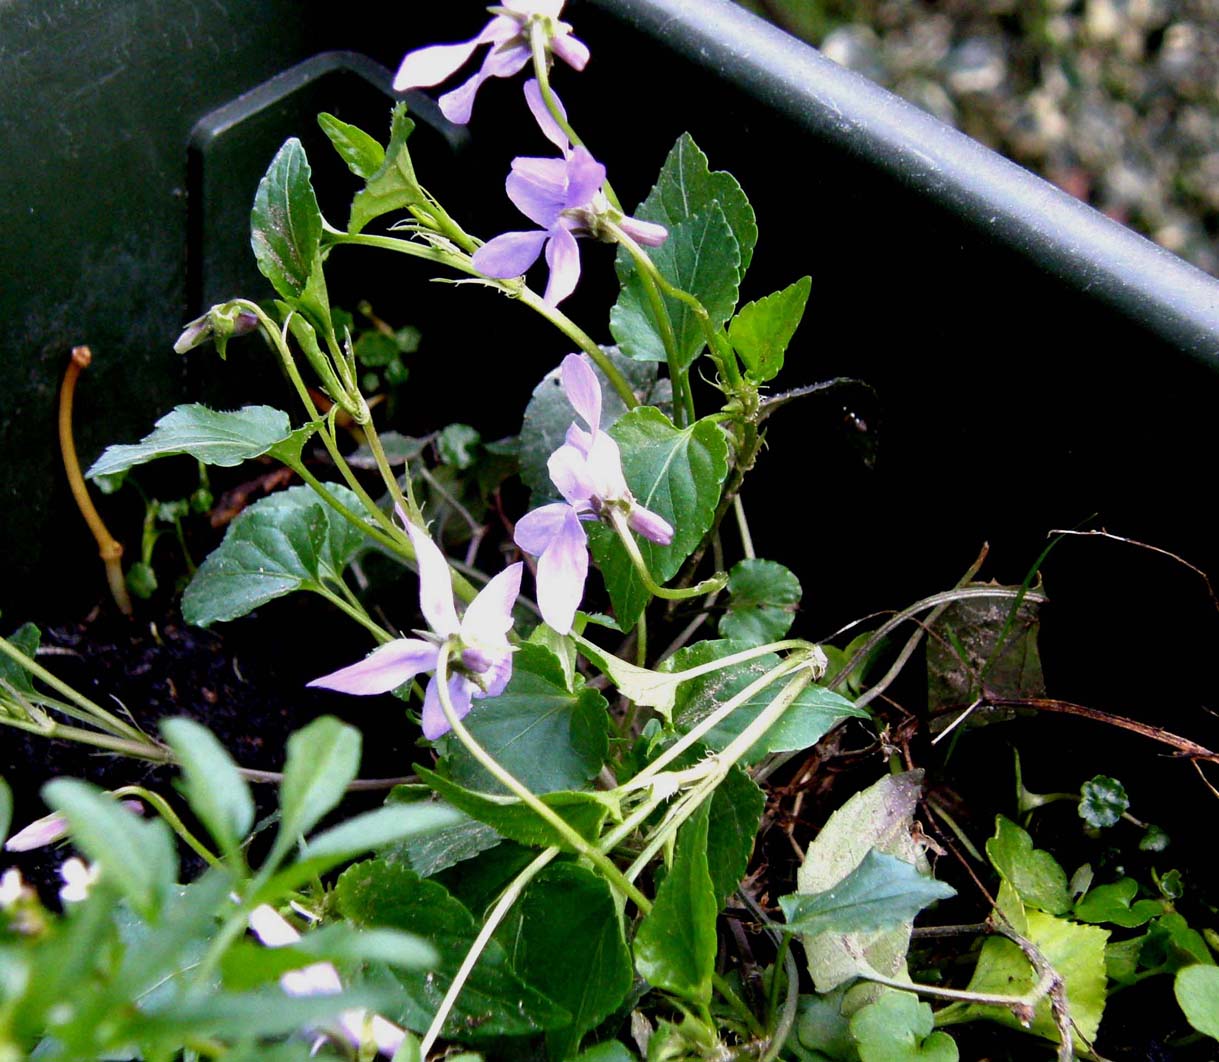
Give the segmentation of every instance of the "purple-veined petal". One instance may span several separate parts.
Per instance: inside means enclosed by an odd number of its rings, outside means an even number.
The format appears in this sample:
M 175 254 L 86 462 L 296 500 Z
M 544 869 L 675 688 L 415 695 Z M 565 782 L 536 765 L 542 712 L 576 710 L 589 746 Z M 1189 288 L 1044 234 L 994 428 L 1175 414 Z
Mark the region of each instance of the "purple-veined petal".
M 567 502 L 578 511 L 590 510 L 594 498 L 601 497 L 585 456 L 578 449 L 564 444 L 553 452 L 547 462 L 548 471 L 552 482 Z
M 630 511 L 628 518 L 628 526 L 639 535 L 659 545 L 670 545 L 675 531 L 670 524 L 659 515 L 641 506 L 635 505 Z
M 505 182 L 505 187 L 509 198 L 520 211 L 541 227 L 549 229 L 556 223 L 566 205 L 567 199 L 567 170 L 565 160 L 528 157 L 519 157 L 513 160 L 510 173 Z
M 545 621 L 560 634 L 570 633 L 576 611 L 582 599 L 588 568 L 587 537 L 578 515 L 569 507 L 559 530 L 539 559 L 537 570 L 537 597 L 539 608 Z
M 574 236 L 566 228 L 556 227 L 551 230 L 545 246 L 545 257 L 550 270 L 547 287 L 543 296 L 543 302 L 550 307 L 556 306 L 570 295 L 575 289 L 579 281 L 580 267 L 579 250 Z
M 521 276 L 532 266 L 539 256 L 548 237 L 548 233 L 540 229 L 527 232 L 509 232 L 496 237 L 477 249 L 472 258 L 473 267 L 485 276 L 500 279 L 507 279 Z
M 513 655 L 509 653 L 492 662 L 489 668 L 482 672 L 481 677 L 486 687 L 486 691 L 476 691 L 473 695 L 474 699 L 499 696 L 505 689 L 512 675 Z
M 561 364 L 560 377 L 565 394 L 578 415 L 584 419 L 594 435 L 599 431 L 602 403 L 602 393 L 600 383 L 593 369 L 581 355 L 572 353 L 566 356 Z
M 620 228 L 637 243 L 647 246 L 660 246 L 668 239 L 668 231 L 665 226 L 633 218 L 627 216 L 619 224 Z
M 586 44 L 570 34 L 569 30 L 552 35 L 549 43 L 551 51 L 571 67 L 578 71 L 582 71 L 590 58 L 590 51 Z
M 363 660 L 333 673 L 311 681 L 306 685 L 357 695 L 368 695 L 386 692 L 395 689 L 419 674 L 435 670 L 438 653 L 438 647 L 420 639 L 397 639 L 378 648 Z
M 460 626 L 454 603 L 451 578 L 447 561 L 440 550 L 425 531 L 408 522 L 406 530 L 415 549 L 420 585 L 420 608 L 432 631 L 445 639 L 459 633 Z
M 421 718 L 422 731 L 427 740 L 435 740 L 451 729 L 450 725 L 441 705 L 437 680 L 433 677 L 426 688 Z M 464 718 L 470 711 L 472 693 L 478 688 L 462 675 L 449 675 L 447 683 L 451 704 L 458 719 Z
M 586 460 L 587 473 L 592 481 L 596 496 L 602 499 L 620 499 L 628 496 L 629 492 L 622 469 L 620 451 L 614 439 L 605 432 L 598 432 L 593 438 Z
M 461 623 L 461 635 L 463 642 L 478 648 L 496 649 L 508 652 L 509 646 L 506 635 L 513 625 L 512 610 L 519 592 L 523 567 L 522 562 L 516 562 L 503 570 L 487 583 L 467 609 Z
M 532 556 L 540 556 L 559 533 L 572 506 L 564 502 L 556 502 L 542 506 L 527 513 L 516 523 L 514 531 L 514 541 L 521 550 Z
M 581 146 L 574 148 L 567 162 L 567 196 L 565 207 L 575 208 L 589 205 L 596 193 L 600 190 L 606 179 L 606 167 L 593 158 L 586 148 Z
M 540 86 L 535 77 L 525 81 L 524 92 L 528 106 L 544 136 L 559 148 L 565 158 L 570 152 L 571 146 L 569 139 L 546 105 L 541 92 Z M 551 91 L 558 110 L 564 121 L 568 120 L 565 110 L 558 96 Z
M 572 422 L 569 426 L 565 436 L 565 444 L 576 450 L 581 454 L 587 457 L 594 438 L 593 434 L 579 427 L 578 423 Z

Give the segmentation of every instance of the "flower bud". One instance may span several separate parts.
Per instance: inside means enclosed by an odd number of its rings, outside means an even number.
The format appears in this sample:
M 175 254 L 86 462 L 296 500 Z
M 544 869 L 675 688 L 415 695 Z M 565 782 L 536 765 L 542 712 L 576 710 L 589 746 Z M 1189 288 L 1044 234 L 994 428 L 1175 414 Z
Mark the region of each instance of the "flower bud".
M 658 515 L 641 506 L 633 505 L 629 513 L 627 522 L 631 530 L 652 542 L 667 546 L 672 542 L 674 531 L 670 524 Z

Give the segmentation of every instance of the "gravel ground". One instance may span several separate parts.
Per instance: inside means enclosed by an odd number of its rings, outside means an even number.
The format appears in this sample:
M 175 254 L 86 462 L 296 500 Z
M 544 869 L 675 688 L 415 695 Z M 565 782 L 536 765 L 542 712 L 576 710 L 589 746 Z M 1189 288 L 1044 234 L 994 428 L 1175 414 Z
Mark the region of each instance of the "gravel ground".
M 1213 274 L 1219 275 L 1219 0 L 825 0 L 741 0 L 747 6 L 819 47 L 827 56 L 885 86 Z

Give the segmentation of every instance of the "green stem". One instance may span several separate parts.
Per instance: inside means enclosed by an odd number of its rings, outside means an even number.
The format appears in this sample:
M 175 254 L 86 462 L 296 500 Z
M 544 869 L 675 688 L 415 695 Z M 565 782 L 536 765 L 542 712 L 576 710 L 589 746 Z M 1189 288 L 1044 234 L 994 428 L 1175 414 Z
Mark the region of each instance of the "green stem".
M 326 584 L 318 584 L 314 590 L 351 618 L 368 630 L 379 644 L 385 644 L 394 640 L 394 636 L 373 621 L 358 603 L 353 604 L 340 595 L 335 593 Z
M 765 1035 L 765 1029 L 749 1007 L 744 1003 L 728 981 L 720 973 L 713 973 L 712 982 L 715 989 L 730 1007 L 744 1023 L 749 1030 L 751 1036 L 757 1038 Z
M 646 610 L 640 613 L 636 625 L 636 664 L 642 668 L 646 663 L 648 646 Z
M 733 506 L 742 543 L 742 551 L 747 559 L 754 560 L 756 556 L 750 531 L 739 493 L 733 497 Z
M 191 833 L 166 800 L 156 793 L 137 785 L 129 785 L 112 791 L 110 795 L 116 799 L 126 796 L 136 796 L 154 808 L 157 813 L 186 844 L 209 865 L 215 868 L 223 867 L 222 861 L 216 856 Z
M 395 504 L 403 507 L 409 519 L 420 527 L 425 527 L 423 516 L 413 495 L 412 480 L 408 460 L 405 467 L 402 481 L 405 485 L 405 496 L 400 485 L 399 478 L 391 468 L 378 433 L 371 419 L 371 413 L 368 420 L 363 426 L 364 434 L 377 466 L 379 472 Z
M 0 651 L 35 677 L 46 684 L 83 710 L 91 719 L 115 736 L 124 736 L 136 742 L 149 742 L 148 737 L 139 729 L 124 722 L 89 699 L 58 678 L 5 639 L 0 636 Z
M 461 722 L 454 710 L 448 688 L 448 664 L 453 644 L 450 640 L 442 648 L 438 656 L 435 680 L 441 706 L 452 732 L 481 766 L 558 834 L 572 850 L 590 861 L 612 885 L 627 896 L 645 915 L 651 908 L 651 903 L 623 874 L 613 862 L 593 844 L 580 835 L 575 829 L 502 766 L 482 747 Z
M 672 601 L 683 600 L 704 595 L 722 589 L 727 581 L 727 573 L 717 573 L 693 587 L 677 589 L 660 586 L 654 579 L 649 570 L 627 521 L 627 516 L 619 508 L 610 509 L 611 522 L 645 588 L 656 597 Z
M 175 763 L 176 759 L 171 751 L 146 737 L 140 740 L 124 739 L 108 734 L 52 722 L 48 725 L 40 725 L 34 722 L 0 714 L 0 725 L 6 725 L 47 738 L 73 741 L 78 743 L 156 763 Z
M 415 562 L 414 550 L 408 538 L 392 537 L 381 530 L 372 526 L 362 517 L 347 506 L 332 493 L 327 486 L 315 477 L 303 464 L 298 462 L 288 466 L 328 505 L 355 527 L 394 553 L 402 556 L 410 562 Z M 380 510 L 369 498 L 369 502 L 379 514 Z
M 787 983 L 787 991 L 782 1012 L 770 1036 L 770 1042 L 759 1062 L 773 1062 L 778 1057 L 795 1023 L 798 1014 L 799 1000 L 799 972 L 795 959 L 788 946 L 789 937 L 785 934 L 780 948 L 783 952 L 783 962 Z M 774 977 L 777 979 L 778 958 L 776 960 Z
M 439 1036 L 448 1017 L 475 966 L 495 931 L 531 880 L 558 855 L 560 850 L 556 847 L 549 847 L 542 852 L 512 880 L 501 895 L 466 954 L 419 1046 L 419 1057 L 426 1059 Z

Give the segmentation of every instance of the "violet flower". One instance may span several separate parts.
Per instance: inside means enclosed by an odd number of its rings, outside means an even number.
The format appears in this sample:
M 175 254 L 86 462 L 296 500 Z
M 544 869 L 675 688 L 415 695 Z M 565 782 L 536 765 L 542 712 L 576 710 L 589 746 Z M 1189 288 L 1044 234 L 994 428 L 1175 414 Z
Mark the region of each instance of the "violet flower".
M 564 359 L 560 372 L 563 389 L 575 410 L 590 428 L 587 432 L 572 422 L 564 442 L 547 461 L 551 479 L 566 501 L 547 504 L 525 515 L 516 525 L 514 540 L 523 551 L 538 558 L 537 573 L 538 604 L 544 620 L 559 633 L 569 633 L 582 596 L 588 568 L 587 537 L 581 521 L 602 519 L 613 509 L 625 512 L 630 528 L 651 541 L 668 546 L 675 532 L 665 519 L 636 502 L 624 478 L 619 450 L 613 438 L 600 430 L 602 399 L 600 384 L 594 372 L 581 356 L 573 353 Z
M 404 58 L 394 81 L 395 91 L 434 86 L 447 79 L 466 63 L 480 45 L 491 45 L 479 71 L 456 89 L 440 97 L 439 106 L 446 119 L 457 124 L 469 123 L 475 96 L 482 83 L 492 77 L 510 77 L 522 69 L 531 59 L 531 35 L 538 26 L 544 36 L 546 49 L 578 71 L 582 70 L 590 57 L 587 46 L 571 34 L 571 24 L 557 20 L 565 0 L 502 0 L 502 5 L 488 8 L 494 16 L 476 37 L 458 44 L 430 46 L 410 52 Z
M 426 533 L 409 522 L 405 525 L 416 552 L 420 582 L 420 607 L 433 635 L 420 638 L 399 638 L 378 648 L 362 661 L 312 681 L 307 685 L 358 695 L 369 695 L 391 691 L 421 674 L 435 671 L 443 642 L 454 638 L 459 645 L 448 680 L 448 691 L 456 716 L 461 719 L 471 710 L 472 700 L 501 694 L 512 674 L 512 648 L 506 637 L 512 626 L 512 609 L 519 591 L 523 564 L 518 562 L 504 569 L 483 588 L 458 621 L 448 567 L 442 553 Z M 429 740 L 436 740 L 451 728 L 441 706 L 435 675 L 427 684 L 422 711 L 422 731 Z

